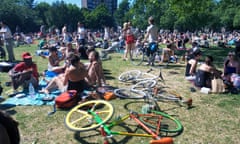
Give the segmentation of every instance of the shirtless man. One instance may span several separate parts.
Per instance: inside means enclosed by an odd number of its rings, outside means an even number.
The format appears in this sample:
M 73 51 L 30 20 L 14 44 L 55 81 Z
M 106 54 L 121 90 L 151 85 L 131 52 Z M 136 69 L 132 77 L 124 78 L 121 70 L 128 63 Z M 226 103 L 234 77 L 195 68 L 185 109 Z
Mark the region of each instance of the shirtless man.
M 92 83 L 92 82 L 89 76 L 88 75 L 87 70 L 86 70 L 84 65 L 80 62 L 80 60 L 79 56 L 75 55 L 70 59 L 70 61 L 71 65 L 67 68 L 65 72 L 63 84 L 66 85 L 68 84 L 67 89 L 68 90 L 77 90 L 78 94 L 79 93 L 83 92 L 83 90 L 88 88 Z
M 100 61 L 98 52 L 94 51 L 91 51 L 88 56 L 90 63 L 87 69 L 89 77 L 90 77 L 94 85 L 95 83 L 96 85 L 101 87 L 101 86 L 106 84 L 106 81 L 104 75 L 101 61 Z

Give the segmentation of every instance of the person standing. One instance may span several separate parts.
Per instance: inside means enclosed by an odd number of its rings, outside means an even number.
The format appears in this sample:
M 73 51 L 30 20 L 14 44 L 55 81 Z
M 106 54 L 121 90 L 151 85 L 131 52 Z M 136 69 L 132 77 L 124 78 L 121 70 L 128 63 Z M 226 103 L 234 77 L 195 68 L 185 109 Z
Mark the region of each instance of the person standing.
M 123 60 L 128 60 L 127 56 L 129 53 L 130 59 L 132 59 L 132 55 L 131 51 L 135 48 L 135 38 L 131 27 L 131 23 L 129 21 L 128 23 L 124 23 L 124 26 L 122 31 L 125 38 L 126 49 L 125 51 Z
M 78 24 L 77 28 L 78 40 L 79 45 L 82 45 L 84 47 L 86 43 L 86 39 L 85 41 L 87 33 L 84 27 L 83 23 L 79 22 L 78 22 L 77 26 Z
M 0 28 L 0 33 L 4 41 L 4 43 L 6 47 L 8 54 L 8 61 L 12 62 L 15 61 L 15 57 L 13 49 L 13 38 L 12 33 L 10 29 L 6 24 L 5 22 L 1 21 L 0 24 L 1 30 Z
M 149 45 L 147 51 L 147 56 L 149 57 L 149 61 L 147 65 L 154 65 L 154 61 L 155 55 L 153 54 L 157 51 L 158 47 L 158 30 L 157 26 L 154 25 L 154 19 L 151 15 L 151 18 L 150 16 L 148 20 L 149 26 L 147 27 L 146 34 L 144 40 L 145 43 L 148 38 Z

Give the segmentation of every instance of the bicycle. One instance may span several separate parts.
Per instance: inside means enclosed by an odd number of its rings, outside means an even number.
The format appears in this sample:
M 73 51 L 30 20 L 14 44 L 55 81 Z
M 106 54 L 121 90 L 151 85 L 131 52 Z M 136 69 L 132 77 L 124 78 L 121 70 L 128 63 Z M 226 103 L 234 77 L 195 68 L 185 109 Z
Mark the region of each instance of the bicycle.
M 165 113 L 156 111 L 152 111 L 152 113 L 142 114 L 137 113 L 132 111 L 124 116 L 114 120 L 109 123 L 107 123 L 111 118 L 114 112 L 114 108 L 109 102 L 102 100 L 93 100 L 81 104 L 75 107 L 69 111 L 65 119 L 65 123 L 67 127 L 71 130 L 75 131 L 82 132 L 88 131 L 96 129 L 100 127 L 101 135 L 105 138 L 112 138 L 113 135 L 137 136 L 142 137 L 150 137 L 153 139 L 148 143 L 153 144 L 172 144 L 174 140 L 170 137 L 164 137 L 162 138 L 160 133 L 161 131 L 174 132 L 177 130 L 182 129 L 181 123 L 177 120 Z M 130 118 L 139 126 L 147 132 L 145 133 L 137 133 L 125 131 L 112 131 L 113 127 L 117 126 Z M 166 127 L 167 123 L 162 123 L 162 119 L 167 119 L 172 122 L 176 124 L 179 128 L 172 130 L 168 130 L 169 127 Z M 107 139 L 103 144 L 108 144 Z M 99 110 L 99 108 L 103 108 L 103 110 Z M 165 126 L 162 130 L 161 126 Z M 107 114 L 104 117 L 103 114 Z
M 158 47 L 157 50 L 155 52 L 149 55 L 148 56 L 147 51 L 149 46 L 148 43 L 143 43 L 145 44 L 141 44 L 139 45 L 141 46 L 137 47 L 131 51 L 132 55 L 131 63 L 134 65 L 138 66 L 142 64 L 143 62 L 147 62 L 147 65 L 151 64 L 153 67 L 155 60 L 155 59 L 157 55 L 160 59 L 160 55 L 161 51 Z

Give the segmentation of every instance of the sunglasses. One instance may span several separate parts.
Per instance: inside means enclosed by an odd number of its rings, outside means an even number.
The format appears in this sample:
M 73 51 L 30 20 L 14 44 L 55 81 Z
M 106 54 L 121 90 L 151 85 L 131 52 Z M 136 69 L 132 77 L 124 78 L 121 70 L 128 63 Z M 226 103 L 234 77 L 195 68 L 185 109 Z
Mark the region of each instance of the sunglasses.
M 232 54 L 228 54 L 228 56 L 235 56 Z

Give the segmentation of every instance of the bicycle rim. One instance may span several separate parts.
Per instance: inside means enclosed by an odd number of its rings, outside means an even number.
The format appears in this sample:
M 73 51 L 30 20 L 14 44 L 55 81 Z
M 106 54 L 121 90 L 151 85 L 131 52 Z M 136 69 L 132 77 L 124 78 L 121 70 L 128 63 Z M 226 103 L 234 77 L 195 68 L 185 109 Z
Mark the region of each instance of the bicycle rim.
M 179 102 L 180 104 L 181 100 L 181 97 L 177 96 L 173 94 L 167 93 L 169 92 L 161 91 L 163 92 L 159 92 L 155 97 L 158 101 L 168 102 L 172 102 L 170 101 L 175 102 Z
M 101 125 L 105 123 L 111 119 L 114 112 L 114 110 L 113 106 L 109 102 L 102 100 L 94 100 L 86 102 L 76 106 L 68 112 L 68 113 L 65 119 L 65 124 L 68 129 L 75 131 L 79 131 L 79 132 L 92 130 L 97 128 Z M 96 121 L 93 115 L 92 115 L 88 112 L 91 111 L 95 113 L 101 118 L 101 122 L 96 122 Z
M 180 121 L 173 117 L 165 113 L 158 111 L 156 111 L 152 110 L 151 112 L 156 115 L 144 116 L 145 117 L 140 117 L 140 121 L 141 121 L 146 125 L 154 129 L 157 129 L 157 124 L 159 120 L 159 115 L 161 115 L 162 116 L 160 126 L 160 132 L 173 133 L 180 133 L 183 129 L 183 127 Z
M 137 66 L 141 64 L 143 62 L 144 58 L 144 54 L 142 50 L 138 48 L 138 50 L 136 47 L 136 49 L 132 51 L 132 57 L 131 62 L 132 64 Z
M 140 76 L 141 72 L 140 70 L 131 70 L 129 71 L 128 71 L 121 73 L 118 79 L 120 80 L 118 81 L 127 82 L 136 80 L 136 78 Z
M 141 81 L 137 83 L 130 88 L 133 90 L 140 90 L 145 91 L 143 90 L 151 88 L 155 86 L 157 82 L 158 81 L 150 79 L 148 80 Z
M 124 88 L 120 89 L 115 89 L 114 92 L 115 95 L 120 98 L 129 99 L 140 99 L 144 98 L 145 94 L 145 93 L 141 91 L 137 91 L 129 89 L 125 89 Z

